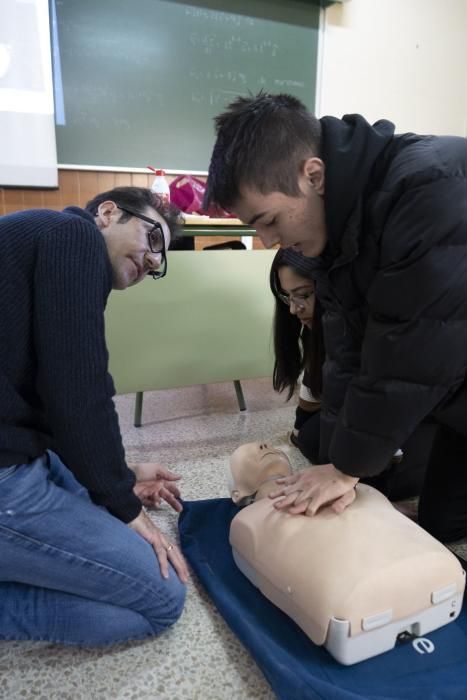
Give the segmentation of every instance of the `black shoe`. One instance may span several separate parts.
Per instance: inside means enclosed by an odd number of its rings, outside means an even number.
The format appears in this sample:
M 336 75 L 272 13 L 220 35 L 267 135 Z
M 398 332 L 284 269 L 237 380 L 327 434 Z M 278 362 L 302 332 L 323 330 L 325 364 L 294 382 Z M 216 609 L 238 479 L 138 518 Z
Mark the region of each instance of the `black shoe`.
M 293 434 L 295 433 L 291 432 L 289 436 L 289 440 L 292 445 L 298 448 L 299 448 L 299 444 L 298 437 Z

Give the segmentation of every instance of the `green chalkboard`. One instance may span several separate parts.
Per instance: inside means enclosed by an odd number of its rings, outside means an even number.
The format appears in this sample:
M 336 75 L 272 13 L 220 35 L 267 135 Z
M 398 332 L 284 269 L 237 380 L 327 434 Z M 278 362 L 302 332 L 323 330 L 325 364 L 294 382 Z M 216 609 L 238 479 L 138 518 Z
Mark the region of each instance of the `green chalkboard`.
M 59 164 L 142 168 L 150 164 L 170 170 L 207 170 L 214 137 L 213 117 L 238 95 L 265 90 L 269 92 L 290 92 L 314 109 L 319 18 L 319 7 L 312 2 L 300 0 L 207 0 L 178 2 L 174 0 L 55 0 L 64 106 L 64 124 L 56 126 Z

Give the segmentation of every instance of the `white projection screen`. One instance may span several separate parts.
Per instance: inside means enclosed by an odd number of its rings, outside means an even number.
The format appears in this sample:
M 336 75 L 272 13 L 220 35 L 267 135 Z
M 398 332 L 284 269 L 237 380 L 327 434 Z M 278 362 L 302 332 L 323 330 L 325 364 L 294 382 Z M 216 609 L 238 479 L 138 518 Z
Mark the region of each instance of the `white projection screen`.
M 54 121 L 54 111 L 48 0 L 0 0 L 0 186 L 35 187 L 57 187 L 57 162 Z

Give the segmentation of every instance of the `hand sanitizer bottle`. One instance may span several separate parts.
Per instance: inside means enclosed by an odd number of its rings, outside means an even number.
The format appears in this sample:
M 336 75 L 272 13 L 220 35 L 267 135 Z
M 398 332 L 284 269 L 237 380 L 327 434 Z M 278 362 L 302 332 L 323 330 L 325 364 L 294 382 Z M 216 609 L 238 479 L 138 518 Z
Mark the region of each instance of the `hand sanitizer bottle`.
M 151 187 L 151 191 L 157 194 L 161 199 L 164 204 L 168 204 L 170 201 L 170 188 L 165 176 L 165 171 L 162 169 L 155 169 L 151 168 L 155 173 L 155 177 L 153 183 Z

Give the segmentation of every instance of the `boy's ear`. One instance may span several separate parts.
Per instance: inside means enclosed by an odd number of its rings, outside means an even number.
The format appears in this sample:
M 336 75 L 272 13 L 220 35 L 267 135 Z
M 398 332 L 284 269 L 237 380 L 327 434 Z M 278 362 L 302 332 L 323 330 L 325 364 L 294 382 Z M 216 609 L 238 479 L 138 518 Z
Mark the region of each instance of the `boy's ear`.
M 310 185 L 316 192 L 319 195 L 323 196 L 325 188 L 325 164 L 319 157 L 311 157 L 304 162 L 303 167 L 303 173 Z

